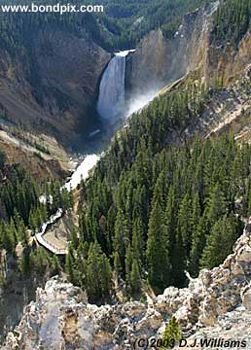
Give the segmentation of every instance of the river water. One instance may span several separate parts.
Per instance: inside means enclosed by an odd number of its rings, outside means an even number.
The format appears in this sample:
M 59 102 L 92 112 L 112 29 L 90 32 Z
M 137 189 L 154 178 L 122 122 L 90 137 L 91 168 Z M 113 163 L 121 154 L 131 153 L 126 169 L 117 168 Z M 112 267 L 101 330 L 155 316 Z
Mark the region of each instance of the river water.
M 104 123 L 109 127 L 116 125 L 112 130 L 114 132 L 132 113 L 136 112 L 148 104 L 157 94 L 151 94 L 138 97 L 132 101 L 131 105 L 126 106 L 125 95 L 126 58 L 130 52 L 134 52 L 135 50 L 116 52 L 107 67 L 102 77 L 99 90 L 99 96 L 97 106 L 97 110 Z M 35 292 L 37 285 L 41 283 L 23 279 L 17 282 L 20 286 L 16 289 L 14 285 L 11 290 L 5 291 L 0 298 L 0 344 L 1 342 L 1 336 L 8 330 L 12 328 L 18 323 L 22 313 L 23 307 L 33 299 L 35 298 Z M 93 169 L 100 158 L 100 154 L 86 154 L 84 159 L 76 168 L 69 179 L 64 186 L 69 191 L 75 189 L 81 182 L 89 177 L 91 169 Z M 98 134 L 100 130 L 94 130 L 91 136 Z M 43 237 L 42 231 L 35 234 Z M 63 213 L 59 207 L 58 211 L 62 217 Z M 41 230 L 48 224 L 44 223 Z M 58 220 L 58 215 L 56 214 L 56 220 Z M 39 199 L 42 201 L 44 196 Z M 53 219 L 51 217 L 48 222 Z

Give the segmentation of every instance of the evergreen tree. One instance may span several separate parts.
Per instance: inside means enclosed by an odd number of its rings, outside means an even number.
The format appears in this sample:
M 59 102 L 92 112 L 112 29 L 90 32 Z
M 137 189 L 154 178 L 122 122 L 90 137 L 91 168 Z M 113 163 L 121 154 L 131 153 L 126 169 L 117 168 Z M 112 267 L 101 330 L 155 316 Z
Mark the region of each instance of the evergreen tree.
M 174 316 L 173 316 L 168 323 L 165 329 L 163 336 L 163 342 L 164 346 L 163 349 L 172 349 L 176 345 L 178 341 L 182 339 L 182 333 L 179 324 Z
M 145 249 L 144 236 L 144 232 L 143 223 L 141 219 L 142 218 L 136 218 L 133 223 L 132 240 L 132 249 L 134 258 L 136 259 L 139 266 L 142 266 L 144 263 L 145 259 L 144 254 Z
M 172 264 L 172 270 L 173 282 L 175 286 L 180 287 L 184 287 L 185 281 L 185 275 L 184 271 L 186 270 L 187 266 L 187 262 L 186 253 L 183 241 L 182 235 L 180 231 L 177 231 L 175 239 L 174 252 Z
M 138 263 L 136 259 L 133 259 L 132 266 L 130 274 L 130 284 L 131 294 L 135 296 L 139 295 L 139 294 L 141 290 L 141 280 L 139 268 Z
M 164 214 L 161 205 L 159 201 L 156 201 L 153 205 L 149 221 L 149 225 L 147 245 L 147 249 L 148 275 L 149 281 L 151 285 L 157 292 L 161 291 L 168 285 L 170 277 L 170 267 L 168 245 L 169 243 L 166 238 L 166 228 L 164 222 Z
M 215 223 L 209 236 L 208 237 L 207 241 L 200 263 L 201 267 L 203 268 L 205 267 L 210 269 L 222 263 L 225 258 L 231 253 L 233 245 L 234 244 L 242 229 L 242 224 L 241 226 L 239 220 L 232 216 L 228 217 L 227 215 L 220 219 Z
M 196 276 L 198 274 L 199 268 L 199 262 L 204 248 L 206 244 L 206 225 L 205 216 L 204 216 L 199 219 L 198 225 L 194 227 L 194 228 L 192 236 L 192 245 L 190 255 L 189 268 L 189 272 L 190 272 L 192 276 Z
M 116 217 L 115 226 L 114 231 L 115 229 L 114 237 L 113 248 L 118 254 L 120 260 L 120 264 L 122 268 L 122 273 L 124 277 L 125 269 L 125 262 L 126 250 L 130 241 L 129 233 L 128 222 L 125 216 L 122 211 L 123 210 L 119 210 Z
M 192 226 L 192 220 L 191 205 L 191 201 L 188 194 L 186 194 L 181 202 L 179 209 L 178 216 L 177 229 L 178 235 L 181 235 L 185 254 L 188 256 L 190 249 L 191 244 Z
M 85 284 L 90 302 L 98 302 L 106 300 L 109 298 L 111 287 L 111 268 L 108 260 L 101 250 L 100 246 L 96 242 L 91 244 L 89 249 L 86 270 L 86 282 Z
M 213 187 L 211 192 L 209 194 L 209 198 L 207 202 L 207 209 L 206 207 L 208 221 L 211 226 L 223 215 L 225 214 L 227 210 L 226 205 L 226 201 L 223 193 L 221 190 L 219 183 L 216 183 Z
M 69 276 L 70 281 L 74 284 L 76 281 L 75 275 L 74 258 L 74 250 L 72 246 L 73 245 L 69 245 L 68 250 L 68 254 L 66 256 L 66 262 L 65 266 L 66 272 Z

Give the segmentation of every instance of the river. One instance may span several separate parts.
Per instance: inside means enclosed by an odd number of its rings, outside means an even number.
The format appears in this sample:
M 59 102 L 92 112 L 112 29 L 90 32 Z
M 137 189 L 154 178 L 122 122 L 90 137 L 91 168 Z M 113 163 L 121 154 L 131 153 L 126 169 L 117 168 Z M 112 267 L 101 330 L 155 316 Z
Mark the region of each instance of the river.
M 107 123 L 108 128 L 112 126 L 117 125 L 112 129 L 114 133 L 131 114 L 138 111 L 148 104 L 156 95 L 156 93 L 142 96 L 134 100 L 131 105 L 126 106 L 125 95 L 126 58 L 130 52 L 131 54 L 136 50 L 129 50 L 115 53 L 102 76 L 99 91 L 99 97 L 97 105 L 97 110 L 104 123 Z M 12 286 L 1 295 L 0 302 L 0 344 L 1 342 L 1 336 L 7 331 L 12 328 L 18 323 L 22 313 L 23 307 L 33 299 L 35 298 L 35 292 L 36 288 L 41 282 L 35 282 L 30 279 L 25 279 L 17 281 L 13 281 Z M 70 178 L 64 186 L 68 191 L 73 190 L 80 184 L 82 180 L 86 180 L 89 176 L 91 171 L 95 166 L 100 158 L 100 154 L 91 153 L 86 154 L 82 162 L 77 165 Z M 35 234 L 37 241 L 47 249 L 56 254 L 55 247 L 50 246 L 50 244 L 44 240 L 43 236 L 48 227 L 61 218 L 64 214 L 62 209 L 58 208 L 57 212 L 46 222 L 42 226 L 39 232 Z M 99 134 L 100 130 L 94 130 L 91 136 Z M 45 199 L 42 195 L 39 200 L 43 201 Z M 19 286 L 16 291 L 15 282 Z

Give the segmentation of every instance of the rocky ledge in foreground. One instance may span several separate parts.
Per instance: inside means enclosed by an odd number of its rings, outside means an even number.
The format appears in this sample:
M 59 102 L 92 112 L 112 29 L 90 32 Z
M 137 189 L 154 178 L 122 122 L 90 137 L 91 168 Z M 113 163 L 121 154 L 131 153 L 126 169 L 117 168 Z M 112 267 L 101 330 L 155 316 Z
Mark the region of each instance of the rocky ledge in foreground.
M 246 349 L 251 349 L 251 282 L 251 221 L 246 226 L 243 234 L 236 243 L 232 254 L 226 259 L 222 265 L 211 270 L 202 270 L 198 278 L 190 280 L 189 288 L 179 289 L 171 287 L 166 289 L 163 294 L 153 299 L 148 297 L 146 303 L 134 302 L 128 302 L 124 304 L 96 306 L 88 304 L 84 295 L 80 289 L 56 277 L 49 280 L 44 289 L 37 289 L 36 301 L 32 302 L 25 308 L 22 319 L 14 331 L 8 334 L 3 349 L 23 349 L 27 350 L 44 349 L 56 350 L 61 349 L 98 350 L 119 349 L 134 349 L 135 339 L 143 338 L 161 337 L 167 320 L 171 315 L 175 315 L 182 327 L 183 335 L 191 341 L 196 337 L 219 337 L 227 339 L 246 339 L 247 343 Z

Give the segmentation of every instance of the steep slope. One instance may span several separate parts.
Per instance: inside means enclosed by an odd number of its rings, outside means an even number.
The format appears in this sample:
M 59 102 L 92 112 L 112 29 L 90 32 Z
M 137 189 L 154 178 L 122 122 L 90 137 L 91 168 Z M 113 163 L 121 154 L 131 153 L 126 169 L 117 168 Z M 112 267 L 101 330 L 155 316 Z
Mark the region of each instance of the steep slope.
M 17 129 L 1 128 L 0 131 L 0 148 L 6 155 L 8 164 L 14 164 L 18 163 L 28 170 L 36 177 L 42 181 L 49 178 L 65 177 L 73 167 L 69 157 L 63 148 L 55 139 L 46 135 L 40 134 L 39 137 L 30 133 L 26 133 Z
M 233 83 L 228 82 L 228 87 L 212 89 L 210 93 L 208 101 L 200 117 L 185 130 L 183 135 L 184 139 L 189 138 L 194 135 L 200 135 L 206 138 L 213 135 L 219 135 L 227 131 L 231 131 L 239 141 L 243 141 L 250 142 L 250 134 L 249 130 L 251 107 L 251 98 L 250 94 L 251 88 L 250 81 L 251 83 L 251 71 L 250 64 L 247 68 L 243 69 L 241 74 L 236 78 Z
M 154 31 L 144 38 L 137 48 L 136 53 L 130 56 L 128 64 L 128 86 L 133 94 L 138 93 L 143 89 L 147 92 L 152 86 L 154 80 L 157 84 L 159 89 L 168 83 L 179 79 L 205 62 L 205 58 L 208 47 L 209 36 L 212 25 L 212 15 L 217 9 L 219 2 L 215 2 L 185 15 L 182 23 L 171 37 L 165 37 L 162 30 Z M 143 83 L 141 87 L 141 80 Z
M 79 348 L 88 350 L 93 349 L 122 349 L 140 348 L 139 339 L 145 339 L 144 344 L 148 344 L 151 336 L 161 340 L 166 321 L 174 314 L 179 321 L 184 335 L 189 345 L 193 344 L 196 337 L 199 345 L 200 338 L 211 337 L 217 337 L 227 340 L 231 338 L 243 340 L 249 345 L 251 340 L 248 330 L 251 324 L 250 281 L 251 246 L 250 223 L 246 227 L 243 234 L 236 243 L 233 254 L 229 255 L 222 265 L 211 270 L 203 270 L 197 279 L 191 280 L 187 289 L 167 288 L 163 294 L 151 299 L 150 295 L 145 303 L 129 302 L 124 304 L 97 306 L 88 304 L 80 289 L 55 277 L 48 281 L 44 289 L 38 289 L 36 299 L 26 307 L 20 324 L 16 327 L 14 332 L 9 332 L 3 350 L 20 349 L 34 349 L 41 345 L 44 349 L 57 349 L 61 346 L 65 349 L 75 349 Z M 207 328 L 208 324 L 212 328 Z
M 119 49 L 134 47 L 137 41 L 152 29 L 160 25 L 169 27 L 169 21 L 179 21 L 185 12 L 202 4 L 205 0 L 194 0 L 190 2 L 180 0 L 174 7 L 171 2 L 163 3 L 158 0 L 144 2 L 144 6 L 132 3 L 128 4 L 123 1 L 109 1 L 103 0 L 99 3 L 105 5 L 105 14 L 65 14 L 61 16 L 56 13 L 52 14 L 28 14 L 24 15 L 1 13 L 1 35 L 2 41 L 0 47 L 0 113 L 3 118 L 23 126 L 26 130 L 30 128 L 35 132 L 45 132 L 67 146 L 78 147 L 79 143 L 85 143 L 87 135 L 97 126 L 98 120 L 95 107 L 101 75 L 111 56 L 107 51 L 112 52 Z M 45 0 L 41 0 L 39 4 L 47 4 Z
M 0 112 L 3 119 L 12 122 L 16 125 L 21 125 L 25 130 L 30 129 L 37 133 L 43 132 L 55 137 L 65 145 L 77 145 L 78 141 L 84 140 L 90 129 L 96 123 L 95 102 L 97 97 L 99 81 L 101 75 L 110 58 L 110 54 L 96 44 L 90 36 L 86 34 L 84 27 L 79 28 L 76 20 L 76 29 L 71 27 L 69 18 L 66 19 L 66 23 L 62 24 L 58 18 L 54 19 L 48 16 L 44 16 L 40 19 L 35 16 L 18 16 L 11 18 L 3 18 L 3 42 L 0 48 Z
M 236 38 L 234 42 L 226 35 L 219 34 L 220 31 L 217 21 L 220 12 L 225 14 L 222 16 L 227 16 L 226 9 L 231 5 L 227 2 L 221 1 L 215 1 L 204 6 L 184 16 L 183 22 L 173 35 L 166 37 L 161 30 L 153 31 L 142 40 L 138 46 L 135 54 L 129 57 L 128 64 L 127 85 L 132 95 L 137 94 L 144 94 L 152 90 L 156 91 L 165 85 L 181 78 L 185 75 L 195 70 L 199 71 L 200 76 L 207 85 L 214 85 L 216 81 L 221 81 L 222 84 L 226 86 L 231 82 L 250 64 L 251 58 L 251 36 L 248 23 L 245 28 L 240 29 L 241 35 Z M 230 25 L 228 27 L 240 25 L 236 23 Z M 247 16 L 250 16 L 249 11 L 247 8 Z M 224 28 L 220 30 L 228 32 Z M 240 11 L 235 9 L 232 11 Z
M 221 3 L 219 8 L 209 6 L 207 14 L 203 8 L 185 17 L 194 19 L 195 23 L 199 12 L 204 13 L 205 34 L 211 39 L 201 61 L 202 46 L 198 48 L 196 68 L 162 90 L 157 98 L 140 112 L 131 117 L 126 127 L 118 132 L 107 151 L 101 158 L 92 176 L 82 189 L 83 199 L 79 222 L 79 236 L 71 239 L 66 270 L 69 274 L 71 281 L 87 289 L 88 296 L 93 303 L 108 300 L 113 294 L 113 287 L 111 281 L 111 269 L 116 276 L 119 284 L 126 284 L 127 296 L 139 296 L 146 280 L 157 294 L 161 292 L 169 285 L 180 287 L 186 284 L 185 269 L 196 277 L 201 266 L 213 267 L 222 262 L 233 243 L 239 235 L 242 226 L 240 218 L 249 215 L 250 207 L 250 146 L 246 144 L 240 148 L 232 135 L 225 135 L 221 138 L 209 137 L 231 128 L 231 124 L 239 125 L 242 131 L 244 120 L 249 118 L 250 108 L 250 75 L 249 62 L 246 56 L 241 72 L 232 70 L 234 79 L 225 79 L 218 64 L 214 74 L 207 78 L 207 72 L 211 65 L 207 63 L 208 52 L 221 43 L 221 56 L 215 58 L 218 63 L 225 55 L 228 39 L 227 30 L 222 34 L 218 23 L 220 18 L 225 18 L 226 7 L 243 12 L 236 3 L 230 0 Z M 249 22 L 242 31 L 237 19 L 234 25 L 237 29 L 237 41 L 229 43 L 238 57 L 243 43 L 249 35 Z M 92 264 L 100 259 L 105 253 L 107 266 L 106 275 L 99 270 L 94 281 L 92 277 Z M 101 287 L 105 275 L 107 281 L 105 292 Z M 158 47 L 163 38 L 159 31 L 160 41 L 152 40 Z M 203 30 L 195 33 L 204 36 Z M 242 4 L 248 4 L 248 0 L 242 0 Z M 129 59 L 133 59 L 133 53 Z M 221 237 L 219 231 L 223 232 Z
M 186 16 L 187 26 L 183 25 L 176 34 L 180 41 L 188 34 L 182 45 L 177 43 L 177 60 L 172 58 L 170 67 L 165 66 L 166 42 L 161 31 L 151 33 L 151 44 L 155 48 L 152 62 L 150 56 L 146 57 L 150 76 L 134 67 L 135 74 L 139 73 L 148 91 L 152 79 L 162 80 L 156 89 L 170 81 L 181 78 L 162 90 L 158 98 L 129 121 L 127 126 L 117 134 L 107 152 L 102 157 L 89 181 L 81 186 L 79 233 L 73 230 L 64 268 L 69 279 L 86 290 L 89 302 L 103 302 L 144 297 L 147 293 L 147 303 L 136 302 L 101 306 L 89 305 L 81 290 L 56 278 L 48 282 L 44 291 L 38 290 L 38 300 L 27 307 L 25 315 L 16 331 L 8 335 L 5 348 L 61 347 L 95 349 L 131 348 L 137 337 L 161 336 L 167 318 L 174 314 L 181 324 L 185 336 L 191 336 L 199 327 L 214 326 L 221 327 L 221 316 L 229 311 L 242 320 L 246 318 L 249 325 L 250 275 L 250 222 L 237 243 L 233 254 L 228 257 L 221 266 L 212 270 L 202 270 L 196 280 L 184 275 L 187 268 L 194 277 L 198 275 L 201 266 L 214 267 L 223 261 L 242 230 L 244 217 L 250 215 L 251 197 L 250 147 L 247 143 L 240 148 L 232 136 L 210 137 L 234 126 L 238 131 L 238 140 L 250 121 L 249 27 L 245 25 L 245 31 L 239 26 L 234 41 L 229 44 L 228 31 L 222 30 L 219 18 L 225 18 L 226 5 L 236 6 L 234 1 L 221 2 L 220 12 L 212 5 Z M 191 279 L 188 288 L 182 289 L 171 287 L 158 296 L 167 286 L 185 286 L 187 279 Z M 238 306 L 242 302 L 247 309 L 241 319 Z M 159 59 L 165 68 L 156 67 Z M 132 64 L 135 56 L 131 55 L 128 63 Z M 137 94 L 139 87 L 130 86 Z M 191 141 L 196 135 L 201 137 Z

